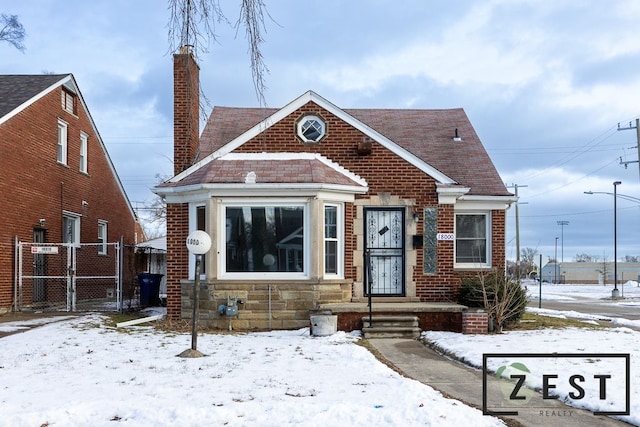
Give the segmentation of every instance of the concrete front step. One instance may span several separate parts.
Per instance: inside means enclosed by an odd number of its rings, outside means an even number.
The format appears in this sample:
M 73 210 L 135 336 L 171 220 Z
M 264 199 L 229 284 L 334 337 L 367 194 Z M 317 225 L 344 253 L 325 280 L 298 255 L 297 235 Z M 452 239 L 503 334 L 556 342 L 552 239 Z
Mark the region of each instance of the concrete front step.
M 370 321 L 368 316 L 362 318 L 363 327 L 362 329 L 364 338 L 419 338 L 421 330 L 418 326 L 419 319 L 415 316 L 401 316 L 389 315 L 387 316 L 372 316 Z
M 370 339 L 377 338 L 404 338 L 415 339 L 420 337 L 421 333 L 421 329 L 417 327 L 373 327 L 375 328 L 364 327 L 362 330 L 364 338 Z
M 362 318 L 363 327 L 394 326 L 416 327 L 419 325 L 419 321 L 418 317 L 414 316 L 388 315 L 379 315 L 371 317 L 371 325 L 368 316 Z

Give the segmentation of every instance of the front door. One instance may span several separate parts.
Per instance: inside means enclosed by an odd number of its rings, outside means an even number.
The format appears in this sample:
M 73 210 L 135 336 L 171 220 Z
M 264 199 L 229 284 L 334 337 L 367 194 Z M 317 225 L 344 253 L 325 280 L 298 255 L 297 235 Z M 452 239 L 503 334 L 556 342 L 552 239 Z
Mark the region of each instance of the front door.
M 404 220 L 405 208 L 365 208 L 365 254 L 366 252 L 365 263 L 368 264 L 365 273 L 366 279 L 365 283 L 369 283 L 371 287 L 371 296 L 405 296 L 404 276 L 405 254 L 404 241 L 405 231 Z M 366 285 L 364 295 L 369 296 L 369 289 Z
M 43 277 L 46 276 L 46 255 L 41 253 L 33 253 L 33 260 L 34 275 L 33 284 L 33 302 L 41 302 L 46 301 L 47 297 L 46 292 L 46 279 Z M 41 228 L 35 228 L 33 234 L 33 243 L 45 243 L 45 230 Z

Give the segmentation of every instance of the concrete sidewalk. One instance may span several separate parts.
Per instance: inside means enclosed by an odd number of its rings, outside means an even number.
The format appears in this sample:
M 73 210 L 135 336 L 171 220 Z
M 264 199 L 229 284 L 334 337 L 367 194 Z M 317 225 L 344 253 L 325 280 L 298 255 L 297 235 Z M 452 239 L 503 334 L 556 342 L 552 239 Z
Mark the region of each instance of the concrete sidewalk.
M 371 339 L 367 340 L 380 356 L 407 376 L 428 385 L 449 397 L 482 410 L 482 372 L 446 358 L 416 340 L 406 339 Z M 575 426 L 585 427 L 628 426 L 629 424 L 603 416 L 595 416 L 591 412 L 568 406 L 557 400 L 543 400 L 540 394 L 527 389 L 527 405 L 518 409 L 518 416 L 500 417 L 511 426 Z M 502 393 L 499 381 L 492 378 L 488 393 Z

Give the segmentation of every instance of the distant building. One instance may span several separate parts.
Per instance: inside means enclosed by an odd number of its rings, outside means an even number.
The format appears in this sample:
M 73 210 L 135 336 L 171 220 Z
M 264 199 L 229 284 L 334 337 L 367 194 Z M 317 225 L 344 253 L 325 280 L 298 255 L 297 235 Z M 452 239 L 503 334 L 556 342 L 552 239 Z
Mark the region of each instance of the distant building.
M 545 265 L 542 270 L 542 278 L 543 282 L 556 283 L 579 284 L 614 284 L 614 265 L 613 261 L 601 262 L 564 262 L 556 263 L 550 262 Z M 617 262 L 617 271 L 618 283 L 623 283 L 630 280 L 638 280 L 640 273 L 640 263 L 635 263 Z

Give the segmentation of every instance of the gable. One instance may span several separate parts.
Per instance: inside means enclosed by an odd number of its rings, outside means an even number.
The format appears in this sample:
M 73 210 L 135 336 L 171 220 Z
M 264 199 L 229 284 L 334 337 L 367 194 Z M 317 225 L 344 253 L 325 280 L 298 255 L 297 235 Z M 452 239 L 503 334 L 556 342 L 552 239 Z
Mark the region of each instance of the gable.
M 308 92 L 281 109 L 214 107 L 200 140 L 200 165 L 239 148 L 248 141 L 269 129 L 290 115 L 299 115 L 302 108 L 310 105 L 325 111 L 348 124 L 375 143 L 381 145 L 434 179 L 439 185 L 465 188 L 468 195 L 510 196 L 463 109 L 431 110 L 409 109 L 349 109 L 341 110 L 313 92 Z M 453 140 L 457 129 L 461 140 Z M 194 171 L 195 164 L 186 174 Z
M 72 74 L 44 74 L 40 75 L 0 75 L 0 126 L 23 112 L 29 112 L 28 108 L 37 103 L 47 96 L 63 87 L 77 96 L 77 108 L 85 113 L 92 133 L 106 162 L 108 168 L 132 218 L 136 220 L 136 215 L 109 155 L 77 84 Z M 59 95 L 56 94 L 59 106 Z

